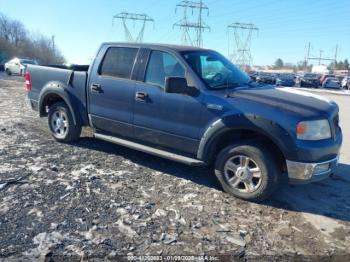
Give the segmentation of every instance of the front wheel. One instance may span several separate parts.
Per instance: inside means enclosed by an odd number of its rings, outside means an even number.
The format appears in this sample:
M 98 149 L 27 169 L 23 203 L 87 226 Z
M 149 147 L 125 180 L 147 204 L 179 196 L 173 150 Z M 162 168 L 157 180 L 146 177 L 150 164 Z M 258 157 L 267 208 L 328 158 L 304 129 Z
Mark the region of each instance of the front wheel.
M 70 142 L 76 140 L 80 137 L 81 129 L 81 125 L 78 123 L 74 124 L 73 118 L 69 108 L 64 102 L 58 102 L 54 104 L 49 108 L 48 121 L 48 125 L 52 135 L 54 139 L 60 142 Z
M 7 67 L 6 70 L 5 70 L 7 75 L 9 75 L 9 77 L 12 73 L 11 72 Z
M 236 197 L 246 200 L 259 202 L 269 197 L 277 188 L 280 183 L 281 173 L 278 167 L 276 159 L 272 155 L 269 150 L 260 144 L 248 143 L 237 144 L 231 145 L 223 149 L 218 156 L 215 165 L 215 173 L 224 190 L 228 193 Z

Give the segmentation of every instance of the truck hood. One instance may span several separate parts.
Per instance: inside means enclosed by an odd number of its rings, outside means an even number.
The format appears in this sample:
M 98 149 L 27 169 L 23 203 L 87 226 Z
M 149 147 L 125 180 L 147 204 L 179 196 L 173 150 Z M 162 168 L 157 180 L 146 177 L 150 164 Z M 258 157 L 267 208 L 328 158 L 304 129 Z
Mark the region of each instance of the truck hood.
M 266 106 L 273 107 L 279 110 L 298 115 L 298 117 L 310 118 L 325 117 L 330 117 L 337 108 L 336 103 L 322 96 L 317 95 L 287 87 L 279 88 L 269 85 L 261 87 L 262 86 L 247 88 L 238 88 L 228 95 L 228 97 L 242 99 L 246 102 L 255 102 Z

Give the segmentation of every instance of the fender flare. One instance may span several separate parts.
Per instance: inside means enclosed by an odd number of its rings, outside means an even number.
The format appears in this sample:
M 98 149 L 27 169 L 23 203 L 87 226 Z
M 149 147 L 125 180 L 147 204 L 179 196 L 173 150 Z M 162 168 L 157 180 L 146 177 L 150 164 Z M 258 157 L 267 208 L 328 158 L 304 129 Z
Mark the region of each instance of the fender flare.
M 229 118 L 218 119 L 208 126 L 200 141 L 197 153 L 197 158 L 206 162 L 210 162 L 212 151 L 212 149 L 222 134 L 231 131 L 240 131 L 244 130 L 256 132 L 269 139 L 278 147 L 283 154 L 285 158 L 287 158 L 294 154 L 294 148 L 296 152 L 296 147 L 294 141 L 288 132 L 284 128 L 270 120 L 254 115 L 241 115 L 230 116 Z
M 39 116 L 41 117 L 46 116 L 45 107 L 47 99 L 52 95 L 55 95 L 60 97 L 67 105 L 72 115 L 73 119 L 74 125 L 77 125 L 78 121 L 80 121 L 76 114 L 77 110 L 76 111 L 73 105 L 72 100 L 69 94 L 66 90 L 64 85 L 59 83 L 53 83 L 51 82 L 44 86 L 40 93 L 39 97 L 38 106 Z

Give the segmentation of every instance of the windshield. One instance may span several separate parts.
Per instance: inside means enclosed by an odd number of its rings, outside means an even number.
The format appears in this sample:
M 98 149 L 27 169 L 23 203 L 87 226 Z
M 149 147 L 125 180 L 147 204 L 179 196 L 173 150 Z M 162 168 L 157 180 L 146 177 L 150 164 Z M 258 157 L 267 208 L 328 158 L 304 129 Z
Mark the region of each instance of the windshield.
M 273 75 L 269 73 L 265 72 L 261 72 L 260 71 L 259 76 L 266 77 L 272 77 Z
M 319 77 L 315 74 L 305 74 L 304 77 L 309 78 L 316 78 Z
M 283 74 L 279 75 L 279 78 L 284 79 L 290 79 L 294 78 L 294 75 L 290 74 Z
M 236 87 L 242 85 L 248 84 L 250 81 L 250 77 L 230 62 L 230 61 L 220 54 L 214 51 L 189 51 L 181 53 L 184 58 L 191 67 L 210 89 L 218 89 L 232 87 Z
M 23 64 L 37 64 L 36 61 L 32 60 L 22 59 L 19 61 Z

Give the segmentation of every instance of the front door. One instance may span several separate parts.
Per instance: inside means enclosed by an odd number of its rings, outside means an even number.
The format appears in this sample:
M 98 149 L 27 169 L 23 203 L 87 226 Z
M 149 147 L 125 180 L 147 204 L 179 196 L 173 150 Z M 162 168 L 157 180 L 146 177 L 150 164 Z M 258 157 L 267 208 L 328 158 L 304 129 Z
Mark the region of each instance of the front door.
M 100 65 L 93 69 L 92 77 L 91 75 L 88 88 L 89 96 L 89 111 L 92 123 L 96 129 L 109 132 L 113 134 L 129 137 L 131 137 L 133 133 L 132 123 L 133 119 L 134 92 L 135 84 L 131 77 L 136 57 L 138 52 L 138 48 L 115 47 L 109 47 L 106 52 L 104 57 Z
M 135 138 L 150 143 L 193 154 L 196 153 L 199 144 L 200 122 L 200 116 L 202 108 L 201 100 L 201 96 L 191 96 L 180 94 L 164 93 L 165 77 L 172 76 L 176 76 L 185 77 L 186 73 L 185 68 L 175 55 L 163 51 L 153 50 L 150 54 L 145 74 L 144 81 L 140 81 L 135 84 L 134 132 Z

